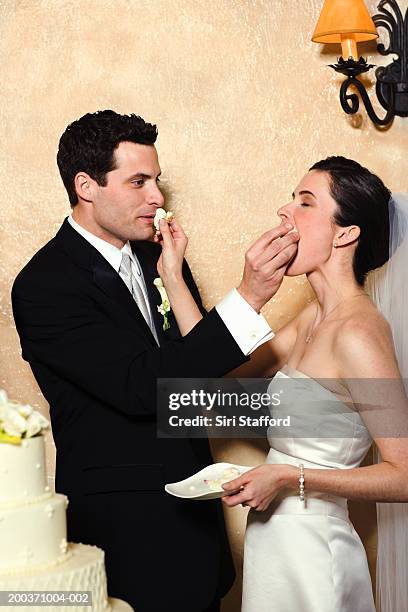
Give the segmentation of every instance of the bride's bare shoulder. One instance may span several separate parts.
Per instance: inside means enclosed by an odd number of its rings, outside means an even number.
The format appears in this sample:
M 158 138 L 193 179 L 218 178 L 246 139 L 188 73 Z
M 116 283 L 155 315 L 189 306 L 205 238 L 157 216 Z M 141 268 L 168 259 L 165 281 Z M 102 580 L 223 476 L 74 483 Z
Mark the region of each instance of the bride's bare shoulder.
M 371 300 L 368 298 L 364 304 L 354 305 L 354 307 L 347 315 L 342 322 L 341 327 L 341 334 L 338 335 L 337 340 L 342 344 L 354 337 L 361 342 L 380 342 L 392 345 L 393 341 L 391 328 L 386 319 Z
M 364 306 L 360 304 L 358 308 L 354 308 L 342 322 L 334 341 L 334 348 L 338 364 L 341 370 L 342 377 L 347 378 L 359 377 L 363 378 L 380 377 L 385 378 L 399 376 L 391 328 L 385 318 L 371 301 L 367 300 Z

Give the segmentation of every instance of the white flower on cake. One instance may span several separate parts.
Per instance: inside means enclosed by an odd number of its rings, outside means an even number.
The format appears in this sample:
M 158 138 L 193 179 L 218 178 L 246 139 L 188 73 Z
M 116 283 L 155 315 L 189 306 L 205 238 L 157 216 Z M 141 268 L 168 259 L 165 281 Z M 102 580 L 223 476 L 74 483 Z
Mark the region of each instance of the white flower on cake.
M 9 400 L 5 391 L 1 389 L 0 394 L 0 443 L 3 442 L 14 444 L 20 444 L 23 439 L 33 437 L 41 432 L 49 426 L 48 420 L 30 406 L 25 404 L 20 404 Z
M 17 409 L 18 409 L 19 414 L 26 418 L 30 416 L 33 412 L 33 408 L 29 405 L 19 405 Z
M 7 412 L 8 412 L 8 405 L 1 402 L 0 405 L 0 421 L 3 421 Z
M 2 421 L 2 428 L 6 434 L 10 436 L 19 437 L 25 432 L 27 427 L 26 423 L 26 419 L 20 415 L 18 411 L 11 408 L 6 409 Z
M 31 437 L 35 436 L 35 435 L 48 427 L 48 422 L 42 414 L 34 410 L 27 418 L 27 424 L 26 437 Z

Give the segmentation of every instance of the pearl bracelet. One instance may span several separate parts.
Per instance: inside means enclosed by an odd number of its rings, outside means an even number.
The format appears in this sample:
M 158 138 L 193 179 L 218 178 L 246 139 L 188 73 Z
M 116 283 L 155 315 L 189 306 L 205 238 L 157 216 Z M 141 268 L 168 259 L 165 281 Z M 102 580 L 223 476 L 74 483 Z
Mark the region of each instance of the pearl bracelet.
M 300 463 L 302 464 L 299 464 L 300 473 L 299 480 L 299 498 L 301 502 L 305 502 L 305 489 L 304 484 L 305 480 L 304 475 L 304 464 Z

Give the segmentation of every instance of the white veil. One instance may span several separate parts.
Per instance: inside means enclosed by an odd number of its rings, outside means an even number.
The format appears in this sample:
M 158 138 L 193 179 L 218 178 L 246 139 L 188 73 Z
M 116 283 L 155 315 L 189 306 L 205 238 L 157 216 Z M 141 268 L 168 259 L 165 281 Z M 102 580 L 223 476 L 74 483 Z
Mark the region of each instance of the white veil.
M 390 203 L 390 259 L 382 268 L 371 273 L 367 280 L 366 289 L 391 326 L 397 358 L 406 391 L 408 394 L 408 219 L 408 194 L 393 194 Z M 378 540 L 377 567 L 377 607 L 380 612 L 408 612 L 408 503 L 377 503 Z

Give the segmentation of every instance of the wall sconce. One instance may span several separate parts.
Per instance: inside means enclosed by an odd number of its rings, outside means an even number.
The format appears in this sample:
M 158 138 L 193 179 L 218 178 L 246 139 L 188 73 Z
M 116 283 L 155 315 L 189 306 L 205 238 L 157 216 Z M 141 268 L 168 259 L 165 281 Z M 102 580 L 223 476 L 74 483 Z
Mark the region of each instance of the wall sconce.
M 376 125 L 383 126 L 389 125 L 396 115 L 403 117 L 408 116 L 408 8 L 404 18 L 396 0 L 381 0 L 377 6 L 380 13 L 371 18 L 363 0 L 326 0 L 312 38 L 313 43 L 341 43 L 343 56 L 338 59 L 338 63 L 330 66 L 337 72 L 344 74 L 347 78 L 342 84 L 340 91 L 340 100 L 343 110 L 348 114 L 355 114 L 359 108 L 359 98 L 357 94 L 347 92 L 351 87 L 355 87 L 359 93 L 370 118 Z M 375 112 L 365 87 L 357 76 L 368 71 L 374 66 L 358 55 L 357 43 L 375 39 L 379 37 L 375 26 L 385 28 L 389 35 L 389 45 L 377 44 L 377 50 L 381 55 L 396 54 L 398 58 L 386 66 L 378 67 L 376 71 L 376 92 L 379 102 L 386 111 L 386 115 L 381 119 Z M 393 13 L 385 8 L 387 6 L 392 9 Z

